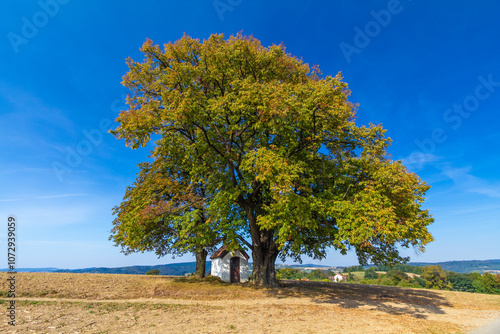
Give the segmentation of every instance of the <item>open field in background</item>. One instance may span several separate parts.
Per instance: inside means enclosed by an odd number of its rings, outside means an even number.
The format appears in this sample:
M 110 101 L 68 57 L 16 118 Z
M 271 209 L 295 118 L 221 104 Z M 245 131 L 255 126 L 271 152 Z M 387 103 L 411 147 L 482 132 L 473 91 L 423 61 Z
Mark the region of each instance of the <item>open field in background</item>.
M 258 288 L 246 285 L 230 285 L 213 278 L 203 279 L 160 276 L 96 274 L 45 273 L 17 273 L 17 327 L 8 326 L 6 315 L 1 319 L 0 333 L 227 333 L 434 333 L 464 333 L 500 318 L 500 296 L 431 290 L 323 282 L 307 282 L 285 281 L 281 289 Z M 7 273 L 0 273 L 0 290 L 3 306 L 7 307 Z
M 365 272 L 361 271 L 354 271 L 356 272 L 351 272 L 354 276 L 360 279 L 363 279 L 365 274 Z M 348 273 L 341 273 L 345 276 L 348 276 Z

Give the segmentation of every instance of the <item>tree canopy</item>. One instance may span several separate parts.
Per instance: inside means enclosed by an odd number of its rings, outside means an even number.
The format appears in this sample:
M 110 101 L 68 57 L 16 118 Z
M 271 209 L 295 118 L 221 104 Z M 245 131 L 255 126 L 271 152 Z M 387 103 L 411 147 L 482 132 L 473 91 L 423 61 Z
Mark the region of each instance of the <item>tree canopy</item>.
M 178 231 L 197 234 L 196 238 L 186 239 L 184 245 L 205 245 L 223 240 L 233 249 L 240 245 L 252 250 L 254 281 L 259 284 L 276 285 L 274 262 L 276 258 L 300 260 L 303 255 L 324 259 L 330 246 L 344 254 L 351 249 L 356 252 L 361 263 L 389 263 L 406 260 L 399 255 L 398 246 L 423 248 L 432 238 L 426 227 L 434 221 L 427 211 L 421 208 L 428 186 L 398 161 L 392 161 L 386 153 L 391 141 L 384 136 L 385 130 L 379 125 L 359 126 L 355 124 L 356 105 L 347 100 L 350 93 L 340 73 L 335 76 L 323 76 L 318 66 L 311 66 L 287 53 L 283 45 L 264 46 L 255 38 L 238 34 L 229 38 L 215 34 L 202 42 L 185 35 L 178 41 L 160 46 L 147 39 L 141 49 L 145 57 L 141 63 L 128 58 L 129 70 L 122 83 L 132 91 L 127 100 L 130 109 L 122 111 L 117 119 L 119 126 L 111 133 L 133 148 L 144 146 L 157 137 L 150 162 L 143 164 L 135 186 L 129 189 L 124 202 L 118 209 L 112 238 L 123 246 L 147 245 L 156 248 L 153 236 L 175 238 Z M 165 185 L 159 198 L 135 189 L 149 183 Z M 146 220 L 119 213 L 136 212 L 136 207 L 154 217 Z M 135 231 L 139 225 L 149 228 L 150 223 L 158 229 L 153 233 Z M 182 220 L 172 219 L 176 207 L 182 208 Z M 166 218 L 179 223 L 165 225 Z M 215 237 L 195 233 L 199 229 Z M 169 243 L 177 251 L 176 240 Z M 153 170 L 160 170 L 156 177 L 151 174 Z M 201 214 L 205 219 L 190 217 Z M 127 238 L 116 237 L 127 234 Z

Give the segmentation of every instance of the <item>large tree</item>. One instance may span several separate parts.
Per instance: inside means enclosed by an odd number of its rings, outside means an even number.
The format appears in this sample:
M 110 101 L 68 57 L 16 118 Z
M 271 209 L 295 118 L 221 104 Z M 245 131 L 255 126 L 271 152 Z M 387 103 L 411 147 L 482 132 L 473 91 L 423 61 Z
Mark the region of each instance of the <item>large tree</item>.
M 426 228 L 434 220 L 421 206 L 428 186 L 398 161 L 392 161 L 385 152 L 391 140 L 384 137 L 384 128 L 374 125 L 358 127 L 354 122 L 356 106 L 348 101 L 349 91 L 341 76 L 323 76 L 317 66 L 311 67 L 287 53 L 282 45 L 263 47 L 257 39 L 239 34 L 226 40 L 223 35 L 214 35 L 202 42 L 186 35 L 174 43 L 165 44 L 163 49 L 148 39 L 140 49 L 146 57 L 141 63 L 128 59 L 129 70 L 122 83 L 133 91 L 128 99 L 129 109 L 122 111 L 117 120 L 121 124 L 111 132 L 134 148 L 144 146 L 156 135 L 154 154 L 159 160 L 171 160 L 169 152 L 182 146 L 183 158 L 176 164 L 205 190 L 207 207 L 213 220 L 224 222 L 217 225 L 218 231 L 231 244 L 241 243 L 252 250 L 253 266 L 253 279 L 257 284 L 276 285 L 274 262 L 279 257 L 300 260 L 302 254 L 323 259 L 329 246 L 344 254 L 349 250 L 355 250 L 361 262 L 385 263 L 407 260 L 399 255 L 398 246 L 422 248 L 433 239 Z M 227 217 L 236 212 L 234 224 Z

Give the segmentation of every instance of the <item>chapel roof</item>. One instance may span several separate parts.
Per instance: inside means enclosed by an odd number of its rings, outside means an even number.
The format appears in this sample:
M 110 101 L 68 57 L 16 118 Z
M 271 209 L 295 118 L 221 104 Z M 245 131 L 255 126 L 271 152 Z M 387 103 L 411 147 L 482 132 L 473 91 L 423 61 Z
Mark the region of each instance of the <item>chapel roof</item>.
M 220 258 L 224 258 L 229 251 L 226 249 L 226 245 L 224 245 L 216 251 L 210 258 L 211 259 Z M 238 249 L 245 258 L 247 260 L 249 259 L 249 255 L 243 250 L 242 249 Z

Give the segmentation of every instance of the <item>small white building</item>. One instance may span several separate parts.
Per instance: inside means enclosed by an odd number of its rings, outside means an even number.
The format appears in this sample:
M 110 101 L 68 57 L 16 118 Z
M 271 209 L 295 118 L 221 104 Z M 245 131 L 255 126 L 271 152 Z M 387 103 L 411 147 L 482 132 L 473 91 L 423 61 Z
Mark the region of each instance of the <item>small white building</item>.
M 244 250 L 238 250 L 231 252 L 227 251 L 225 244 L 211 256 L 211 275 L 214 276 L 220 277 L 223 281 L 233 283 L 247 282 L 249 279 L 249 269 L 248 262 L 249 256 Z
M 334 276 L 330 276 L 329 279 L 329 280 L 333 280 L 335 282 L 339 282 L 343 281 L 347 282 L 347 277 L 339 273 Z

